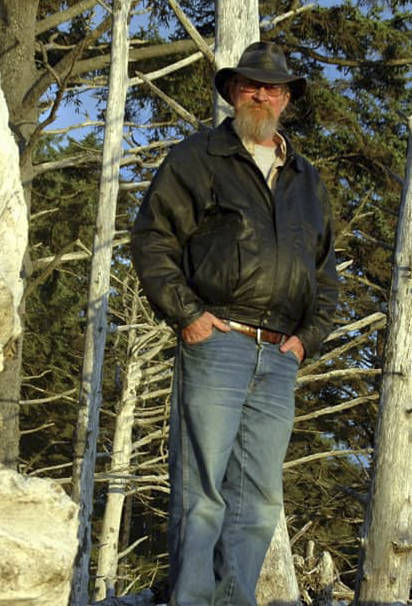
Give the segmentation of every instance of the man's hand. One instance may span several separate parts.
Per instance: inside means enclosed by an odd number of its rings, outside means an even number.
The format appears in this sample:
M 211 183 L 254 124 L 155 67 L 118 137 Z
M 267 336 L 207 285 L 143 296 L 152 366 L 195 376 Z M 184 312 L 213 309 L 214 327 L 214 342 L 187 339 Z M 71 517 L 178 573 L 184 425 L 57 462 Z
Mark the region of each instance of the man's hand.
M 227 324 L 209 312 L 204 312 L 200 317 L 182 330 L 181 335 L 185 343 L 194 344 L 202 341 L 206 339 L 211 335 L 213 327 L 214 326 L 223 332 L 227 332 L 231 330 Z
M 302 362 L 305 356 L 305 350 L 302 343 L 298 337 L 292 334 L 280 347 L 280 352 L 285 353 L 288 351 L 292 351 L 296 356 L 300 363 Z

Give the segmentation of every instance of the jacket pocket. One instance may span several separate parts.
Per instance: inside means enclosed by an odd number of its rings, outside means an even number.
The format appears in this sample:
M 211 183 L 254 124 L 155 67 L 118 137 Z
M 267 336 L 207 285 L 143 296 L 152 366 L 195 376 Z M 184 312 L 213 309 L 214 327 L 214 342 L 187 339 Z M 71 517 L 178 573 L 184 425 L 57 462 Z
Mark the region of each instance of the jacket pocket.
M 231 302 L 233 298 L 240 280 L 241 271 L 239 241 L 239 236 L 241 228 L 241 220 L 237 215 L 230 213 L 225 214 L 217 213 L 206 220 L 195 234 L 193 234 L 184 251 L 184 257 L 185 271 L 190 285 L 193 289 L 204 301 L 216 304 Z

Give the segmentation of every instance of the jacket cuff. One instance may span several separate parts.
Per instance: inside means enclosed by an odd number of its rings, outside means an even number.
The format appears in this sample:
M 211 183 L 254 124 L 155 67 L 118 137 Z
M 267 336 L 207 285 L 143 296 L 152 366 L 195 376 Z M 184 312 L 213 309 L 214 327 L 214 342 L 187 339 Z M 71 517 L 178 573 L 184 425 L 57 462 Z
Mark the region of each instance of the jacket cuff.
M 305 359 L 312 358 L 318 351 L 321 345 L 321 341 L 315 338 L 312 332 L 308 329 L 299 329 L 293 333 L 301 340 L 305 353 Z
M 200 309 L 200 310 L 183 319 L 177 323 L 176 322 L 176 326 L 175 330 L 181 330 L 185 328 L 202 316 L 205 310 L 204 309 Z

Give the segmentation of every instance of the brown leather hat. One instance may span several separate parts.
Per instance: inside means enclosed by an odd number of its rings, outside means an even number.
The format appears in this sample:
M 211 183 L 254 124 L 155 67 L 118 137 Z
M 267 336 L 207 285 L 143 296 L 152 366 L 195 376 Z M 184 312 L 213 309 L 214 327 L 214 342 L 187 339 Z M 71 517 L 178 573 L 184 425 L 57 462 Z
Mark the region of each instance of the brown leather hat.
M 238 65 L 234 68 L 223 68 L 217 71 L 215 75 L 215 85 L 219 93 L 228 103 L 232 104 L 227 84 L 234 75 L 239 74 L 249 79 L 264 83 L 277 84 L 288 84 L 291 92 L 291 96 L 292 100 L 296 100 L 303 95 L 306 89 L 306 82 L 305 78 L 296 76 L 289 71 L 284 54 L 280 47 L 273 43 L 269 42 L 256 42 L 247 47 L 240 58 Z

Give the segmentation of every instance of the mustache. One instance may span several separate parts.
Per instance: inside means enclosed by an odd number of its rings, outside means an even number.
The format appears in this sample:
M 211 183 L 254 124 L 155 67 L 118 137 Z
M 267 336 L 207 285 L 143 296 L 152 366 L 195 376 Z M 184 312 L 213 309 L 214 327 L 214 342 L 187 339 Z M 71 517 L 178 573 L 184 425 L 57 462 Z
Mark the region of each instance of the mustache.
M 242 115 L 248 114 L 251 111 L 258 111 L 265 115 L 269 118 L 274 118 L 274 114 L 273 109 L 268 102 L 264 101 L 265 102 L 257 103 L 251 99 L 240 107 L 239 112 Z
M 267 101 L 260 102 L 256 102 L 252 100 L 250 100 L 242 105 L 242 108 L 257 108 L 271 111 L 271 107 Z

